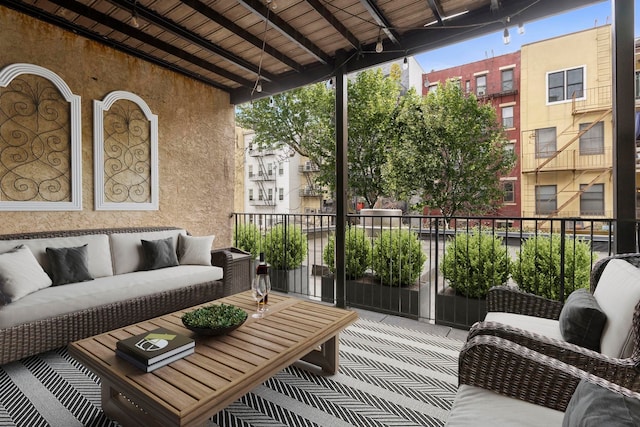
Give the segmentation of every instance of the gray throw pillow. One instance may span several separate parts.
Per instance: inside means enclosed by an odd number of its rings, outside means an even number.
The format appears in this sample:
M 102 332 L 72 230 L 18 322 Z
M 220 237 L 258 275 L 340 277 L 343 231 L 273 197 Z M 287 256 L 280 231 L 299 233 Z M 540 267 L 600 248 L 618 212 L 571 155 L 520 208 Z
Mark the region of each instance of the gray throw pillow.
M 143 270 L 151 270 L 179 265 L 176 253 L 173 244 L 173 238 L 169 237 L 170 238 L 149 241 L 147 240 L 141 240 L 144 255 Z
M 93 279 L 88 266 L 88 245 L 87 244 L 77 247 L 53 248 L 47 247 L 46 252 L 50 263 L 53 280 L 53 286 L 64 285 L 64 284 L 88 281 Z
M 640 426 L 640 400 L 624 396 L 582 379 L 576 389 L 567 407 L 563 420 L 563 427 L 627 427 Z
M 570 294 L 561 311 L 559 318 L 559 325 L 562 336 L 568 342 L 596 351 L 600 352 L 600 342 L 603 329 L 607 320 L 606 316 L 598 304 L 595 297 L 585 288 L 576 290 Z

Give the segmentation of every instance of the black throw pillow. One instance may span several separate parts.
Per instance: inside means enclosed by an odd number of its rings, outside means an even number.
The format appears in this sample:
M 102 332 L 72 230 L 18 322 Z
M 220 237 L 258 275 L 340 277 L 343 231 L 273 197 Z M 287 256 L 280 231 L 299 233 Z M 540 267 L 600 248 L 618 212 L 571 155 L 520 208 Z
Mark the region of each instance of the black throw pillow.
M 169 238 L 151 241 L 145 240 L 141 240 L 144 257 L 143 270 L 151 270 L 179 265 L 176 252 L 173 245 L 173 240 L 170 236 Z
M 581 379 L 567 407 L 563 420 L 562 427 L 631 427 L 640 425 L 640 400 L 624 396 L 592 383 Z
M 570 294 L 561 311 L 559 318 L 559 325 L 562 336 L 568 342 L 596 351 L 600 352 L 600 342 L 603 329 L 607 319 L 605 314 L 598 304 L 594 296 L 586 289 L 582 288 L 576 290 Z
M 88 255 L 87 244 L 77 247 L 55 248 L 46 247 L 46 252 L 50 263 L 52 275 L 53 286 L 55 286 L 86 281 L 93 279 L 88 267 Z

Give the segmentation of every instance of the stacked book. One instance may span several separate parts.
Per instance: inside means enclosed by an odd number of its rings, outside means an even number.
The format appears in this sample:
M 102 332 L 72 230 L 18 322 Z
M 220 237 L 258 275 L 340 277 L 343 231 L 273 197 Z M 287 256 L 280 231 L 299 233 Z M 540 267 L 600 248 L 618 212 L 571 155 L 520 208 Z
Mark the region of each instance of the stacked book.
M 193 353 L 195 349 L 195 341 L 189 337 L 178 334 L 164 328 L 159 328 L 125 339 L 121 340 L 116 343 L 116 355 L 129 362 L 145 372 L 150 372 L 167 364 Z

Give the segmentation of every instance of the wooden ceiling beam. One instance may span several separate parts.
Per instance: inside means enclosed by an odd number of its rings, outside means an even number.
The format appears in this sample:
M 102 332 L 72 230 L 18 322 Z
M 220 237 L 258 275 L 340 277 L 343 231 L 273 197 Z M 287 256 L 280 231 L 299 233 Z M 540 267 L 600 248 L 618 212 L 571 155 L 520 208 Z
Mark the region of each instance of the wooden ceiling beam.
M 269 11 L 268 7 L 258 0 L 238 0 L 238 2 L 254 14 L 259 16 L 268 22 L 271 27 L 279 32 L 289 40 L 297 45 L 311 55 L 317 60 L 323 64 L 328 64 L 333 63 L 332 58 L 323 51 L 276 14 Z
M 329 11 L 319 0 L 306 0 L 306 2 L 312 6 L 327 22 L 333 26 L 336 31 L 340 34 L 350 43 L 353 48 L 358 49 L 360 46 L 360 40 L 354 35 L 339 21 L 337 19 L 334 14 Z
M 263 41 L 258 37 L 252 34 L 217 12 L 199 0 L 181 0 L 181 2 L 203 15 L 259 49 L 263 50 Z M 302 65 L 285 55 L 277 49 L 272 46 L 268 43 L 264 43 L 264 52 L 297 72 L 301 72 L 303 69 Z
M 112 17 L 73 0 L 49 0 L 55 4 L 110 28 L 142 42 L 148 45 L 177 57 L 240 84 L 244 86 L 252 87 L 255 82 L 243 78 L 194 55 L 188 53 L 170 44 L 160 40 L 142 31 L 124 23 Z
M 388 20 L 382 11 L 373 0 L 360 0 L 361 3 L 372 17 L 380 28 L 391 42 L 396 45 L 400 45 L 400 38 L 396 31 L 393 28 L 392 24 Z

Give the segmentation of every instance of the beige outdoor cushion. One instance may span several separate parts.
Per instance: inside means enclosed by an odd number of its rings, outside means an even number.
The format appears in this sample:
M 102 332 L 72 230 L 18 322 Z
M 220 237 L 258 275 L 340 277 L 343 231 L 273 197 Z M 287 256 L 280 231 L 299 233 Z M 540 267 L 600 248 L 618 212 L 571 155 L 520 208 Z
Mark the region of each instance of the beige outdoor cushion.
M 109 237 L 105 234 L 90 235 L 31 239 L 7 240 L 0 240 L 0 253 L 5 252 L 21 244 L 23 244 L 28 247 L 44 270 L 50 275 L 52 274 L 49 258 L 46 252 L 46 247 L 55 248 L 59 248 L 78 247 L 87 244 L 89 274 L 95 278 L 113 275 L 113 271 L 111 259 L 111 253 L 109 245 Z
M 114 274 L 119 274 L 128 273 L 141 270 L 143 267 L 144 256 L 141 242 L 143 239 L 149 241 L 164 239 L 171 237 L 174 251 L 177 253 L 178 234 L 187 234 L 185 230 L 180 229 L 178 230 L 170 230 L 149 232 L 129 233 L 115 233 L 110 235 L 111 250 L 113 259 L 113 264 Z
M 488 312 L 485 318 L 486 321 L 494 321 L 539 334 L 552 338 L 564 341 L 559 326 L 559 322 L 556 320 L 512 313 L 498 312 Z
M 501 395 L 483 388 L 464 384 L 459 387 L 451 410 L 446 425 L 452 427 L 460 426 L 489 427 L 513 426 L 524 427 L 544 427 L 562 426 L 564 412 L 555 410 Z
M 633 349 L 632 324 L 635 307 L 640 300 L 640 270 L 624 260 L 612 259 L 607 264 L 599 280 L 594 293 L 594 297 L 607 317 L 607 321 L 604 327 L 601 340 L 601 352 L 607 356 L 623 358 L 629 357 Z

